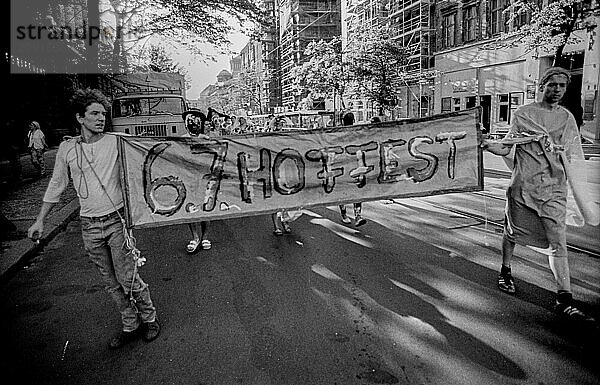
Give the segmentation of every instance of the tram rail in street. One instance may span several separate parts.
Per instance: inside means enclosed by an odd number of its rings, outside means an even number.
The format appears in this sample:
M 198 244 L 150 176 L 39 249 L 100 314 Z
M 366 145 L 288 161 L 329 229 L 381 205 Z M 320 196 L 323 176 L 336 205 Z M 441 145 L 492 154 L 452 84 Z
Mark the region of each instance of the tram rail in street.
M 454 208 L 450 208 L 438 203 L 422 198 L 417 198 L 422 202 L 438 209 L 445 210 L 452 213 L 480 221 L 482 223 L 486 223 L 498 228 L 503 228 L 504 226 L 503 222 L 487 218 L 483 215 Z M 595 250 L 569 243 L 567 243 L 567 250 L 584 254 L 594 258 L 600 258 L 600 252 Z M 487 194 L 484 192 L 467 193 L 499 200 L 505 200 L 502 198 Z

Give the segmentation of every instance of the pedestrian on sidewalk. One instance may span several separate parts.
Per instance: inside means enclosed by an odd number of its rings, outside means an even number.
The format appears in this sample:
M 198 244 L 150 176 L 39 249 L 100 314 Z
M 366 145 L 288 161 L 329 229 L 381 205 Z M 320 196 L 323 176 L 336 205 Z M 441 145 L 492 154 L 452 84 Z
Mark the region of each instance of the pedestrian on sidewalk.
M 43 132 L 40 127 L 40 124 L 36 121 L 31 121 L 29 125 L 28 140 L 28 148 L 31 156 L 31 160 L 39 176 L 41 177 L 45 176 L 46 166 L 44 158 L 44 154 L 48 147 L 45 140 L 45 136 Z
M 116 136 L 104 133 L 106 114 L 108 103 L 106 97 L 96 89 L 76 90 L 71 101 L 75 118 L 81 128 L 81 135 L 64 141 L 60 145 L 57 153 L 53 174 L 45 193 L 39 215 L 28 231 L 28 237 L 35 241 L 43 234 L 45 218 L 59 198 L 71 179 L 79 199 L 83 241 L 87 254 L 99 270 L 108 292 L 116 303 L 121 314 L 122 330 L 109 343 L 110 348 L 118 348 L 142 335 L 146 341 L 151 341 L 158 337 L 160 330 L 156 317 L 156 310 L 151 300 L 148 285 L 139 277 L 138 268 L 144 262 L 124 226 L 123 213 L 123 194 L 120 182 L 120 174 Z
M 356 227 L 361 226 L 367 223 L 366 219 L 362 218 L 361 214 L 362 208 L 362 202 L 353 202 L 354 216 L 354 224 Z M 346 112 L 342 118 L 342 122 L 343 126 L 350 126 L 354 124 L 355 120 L 354 114 L 351 112 Z M 348 224 L 352 222 L 347 215 L 347 210 L 345 205 L 339 205 L 340 212 L 343 223 Z
M 551 67 L 540 77 L 541 102 L 535 102 L 521 107 L 515 111 L 509 133 L 500 141 L 483 140 L 482 147 L 496 155 L 503 156 L 507 164 L 512 170 L 512 177 L 507 193 L 504 231 L 502 245 L 502 264 L 498 281 L 499 289 L 510 294 L 516 292 L 511 270 L 511 263 L 516 243 L 545 249 L 557 287 L 556 303 L 554 309 L 557 314 L 573 320 L 593 321 L 593 318 L 575 307 L 573 303 L 566 240 L 567 180 L 575 190 L 576 178 L 571 178 L 573 167 L 580 167 L 584 158 L 577 125 L 572 113 L 558 104 L 564 94 L 570 80 L 569 71 L 559 67 Z

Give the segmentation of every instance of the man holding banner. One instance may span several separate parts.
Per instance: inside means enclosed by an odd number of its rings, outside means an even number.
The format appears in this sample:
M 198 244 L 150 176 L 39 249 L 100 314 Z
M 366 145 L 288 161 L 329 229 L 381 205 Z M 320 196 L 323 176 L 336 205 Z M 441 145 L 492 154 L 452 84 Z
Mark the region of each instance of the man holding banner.
M 566 239 L 566 215 L 568 188 L 567 181 L 571 185 L 576 201 L 588 223 L 597 225 L 597 218 L 582 200 L 577 198 L 582 188 L 579 184 L 586 176 L 574 174 L 585 170 L 584 160 L 580 137 L 574 117 L 569 111 L 558 105 L 570 80 L 569 71 L 559 67 L 551 67 L 541 76 L 540 83 L 542 101 L 523 106 L 514 113 L 511 130 L 502 141 L 483 141 L 482 147 L 496 155 L 504 156 L 507 164 L 513 171 L 511 183 L 507 191 L 507 202 L 505 216 L 505 227 L 502 246 L 502 264 L 498 282 L 499 289 L 510 294 L 516 292 L 511 270 L 511 261 L 516 243 L 537 247 L 548 256 L 549 264 L 557 284 L 555 313 L 573 320 L 594 321 L 592 317 L 584 313 L 573 305 Z
M 86 89 L 76 91 L 71 101 L 75 117 L 80 126 L 81 135 L 61 142 L 57 154 L 53 174 L 46 191 L 40 212 L 35 222 L 28 230 L 28 237 L 34 240 L 39 238 L 44 229 L 44 219 L 54 205 L 68 184 L 70 175 L 79 199 L 83 241 L 88 256 L 97 267 L 109 293 L 117 305 L 121 314 L 122 331 L 111 340 L 109 346 L 114 349 L 118 348 L 142 335 L 147 342 L 159 337 L 160 327 L 156 319 L 156 310 L 150 297 L 148 286 L 138 274 L 138 267 L 142 265 L 144 260 L 135 246 L 135 241 L 124 226 L 123 209 L 123 193 L 120 180 L 120 167 L 116 136 L 104 134 L 106 110 L 109 102 L 99 90 Z

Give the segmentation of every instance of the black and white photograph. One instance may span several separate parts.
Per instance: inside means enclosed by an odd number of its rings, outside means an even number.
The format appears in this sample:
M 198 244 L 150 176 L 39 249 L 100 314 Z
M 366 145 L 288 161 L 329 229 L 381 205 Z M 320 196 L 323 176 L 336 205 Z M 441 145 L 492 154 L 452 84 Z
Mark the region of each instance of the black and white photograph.
M 600 43 L 600 0 L 9 0 L 4 10 L 10 19 L 2 63 L 4 90 L 0 171 L 0 383 L 10 385 L 600 385 Z

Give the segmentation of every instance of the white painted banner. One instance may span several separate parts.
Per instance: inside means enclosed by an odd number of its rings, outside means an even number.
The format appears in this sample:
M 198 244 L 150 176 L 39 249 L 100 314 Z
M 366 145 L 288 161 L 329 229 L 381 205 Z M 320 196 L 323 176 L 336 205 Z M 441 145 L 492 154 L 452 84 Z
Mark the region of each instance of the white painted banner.
M 252 134 L 221 137 L 211 139 L 119 136 L 119 148 L 122 165 L 128 227 L 144 227 L 263 214 L 285 209 L 296 209 L 344 203 L 481 190 L 483 186 L 482 154 L 479 145 L 481 134 L 478 122 L 478 108 L 427 118 L 315 130 Z

